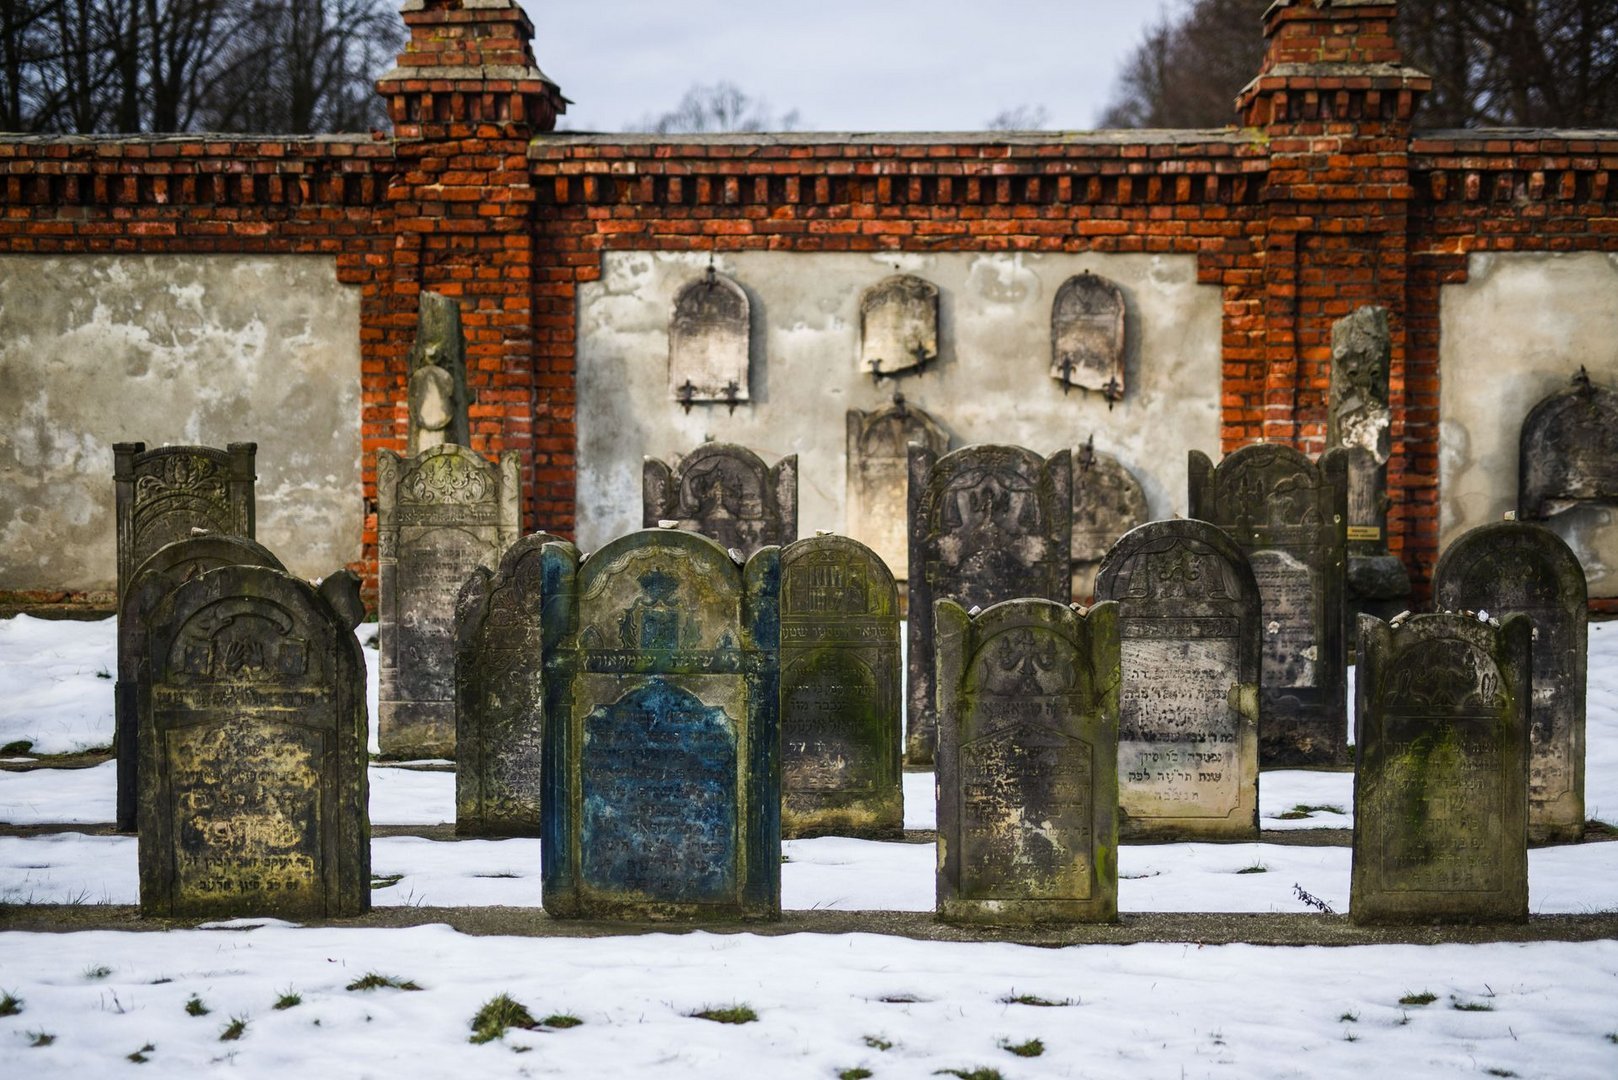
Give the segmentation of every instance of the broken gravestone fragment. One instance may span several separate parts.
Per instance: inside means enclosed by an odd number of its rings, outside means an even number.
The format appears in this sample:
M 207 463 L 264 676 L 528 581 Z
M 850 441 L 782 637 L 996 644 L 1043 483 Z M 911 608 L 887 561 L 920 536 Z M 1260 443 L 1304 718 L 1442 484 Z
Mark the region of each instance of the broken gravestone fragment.
M 466 347 L 458 302 L 449 297 L 425 291 L 420 294 L 416 337 L 408 357 L 409 367 L 408 406 L 409 411 L 408 452 L 411 458 L 433 447 L 449 444 L 465 446 L 470 443 L 469 408 L 471 396 L 467 386 L 465 357 Z

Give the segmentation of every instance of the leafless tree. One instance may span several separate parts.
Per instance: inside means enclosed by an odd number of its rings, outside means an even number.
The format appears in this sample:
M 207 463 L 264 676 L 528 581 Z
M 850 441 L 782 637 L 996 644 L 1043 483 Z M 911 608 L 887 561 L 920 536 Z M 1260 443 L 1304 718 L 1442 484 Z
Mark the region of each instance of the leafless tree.
M 628 130 L 661 134 L 791 131 L 801 128 L 801 117 L 796 109 L 778 116 L 771 109 L 767 101 L 750 96 L 732 82 L 722 81 L 712 85 L 700 84 L 691 86 L 673 110 L 660 114 L 650 114 L 628 126 Z
M 1043 104 L 1023 104 L 1014 107 L 1001 110 L 985 122 L 983 130 L 1012 132 L 1019 131 L 1035 131 L 1044 130 L 1049 122 L 1049 112 Z

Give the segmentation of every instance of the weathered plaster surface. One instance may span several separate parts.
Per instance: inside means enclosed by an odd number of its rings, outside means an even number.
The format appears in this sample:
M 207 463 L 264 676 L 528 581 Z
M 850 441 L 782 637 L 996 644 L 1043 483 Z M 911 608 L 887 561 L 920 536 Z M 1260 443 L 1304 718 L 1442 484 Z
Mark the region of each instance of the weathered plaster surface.
M 1599 253 L 1472 255 L 1468 283 L 1444 287 L 1441 306 L 1440 544 L 1445 547 L 1469 528 L 1499 520 L 1517 504 L 1519 439 L 1522 421 L 1537 401 L 1567 386 L 1581 364 L 1601 384 L 1618 385 L 1618 256 Z M 1574 509 L 1547 523 L 1568 542 L 1584 563 L 1592 597 L 1618 597 L 1618 509 L 1596 507 Z
M 333 259 L 315 257 L 163 256 L 7 256 L 0 256 L 0 525 L 0 589 L 112 589 L 116 583 L 112 443 L 258 443 L 257 536 L 297 574 L 319 577 L 359 557 L 361 540 L 359 290 L 337 284 Z
M 1138 255 L 833 254 L 754 252 L 719 255 L 715 266 L 749 291 L 753 318 L 752 399 L 729 414 L 724 405 L 696 405 L 688 415 L 670 398 L 667 379 L 668 325 L 673 298 L 680 286 L 704 273 L 707 253 L 616 252 L 603 256 L 603 277 L 578 292 L 578 541 L 588 551 L 641 524 L 641 457 L 686 454 L 708 437 L 747 445 L 771 463 L 790 453 L 800 455 L 800 536 L 844 528 L 846 409 L 886 406 L 896 387 L 950 431 L 954 446 L 990 442 L 1019 444 L 1044 454 L 1081 445 L 1094 432 L 1096 449 L 1115 455 L 1140 478 L 1155 517 L 1186 511 L 1186 455 L 1191 447 L 1219 455 L 1221 296 L 1218 287 L 1198 285 L 1193 257 Z M 1050 306 L 1061 283 L 1086 269 L 1118 282 L 1128 304 L 1127 398 L 1110 411 L 1100 394 L 1064 393 L 1051 375 Z M 876 384 L 859 369 L 859 301 L 863 289 L 895 273 L 916 273 L 940 286 L 940 356 L 922 373 Z

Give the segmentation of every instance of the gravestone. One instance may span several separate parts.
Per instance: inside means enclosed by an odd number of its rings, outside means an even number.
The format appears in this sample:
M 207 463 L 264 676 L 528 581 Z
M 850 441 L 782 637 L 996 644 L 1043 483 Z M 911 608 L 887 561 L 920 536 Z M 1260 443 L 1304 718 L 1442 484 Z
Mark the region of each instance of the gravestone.
M 1111 403 L 1122 399 L 1125 392 L 1126 301 L 1122 290 L 1115 282 L 1088 272 L 1067 279 L 1058 291 L 1052 309 L 1052 337 L 1053 353 L 1050 376 L 1064 385 L 1102 392 Z
M 1245 555 L 1223 531 L 1200 520 L 1170 520 L 1146 524 L 1123 537 L 1103 562 L 1096 584 L 1096 599 L 1118 601 L 1122 680 L 1119 709 L 1119 763 L 1121 830 L 1126 838 L 1222 840 L 1258 840 L 1258 748 L 1261 601 L 1258 586 Z
M 622 536 L 582 562 L 572 544 L 546 544 L 542 560 L 547 588 L 544 625 L 545 723 L 542 757 L 542 869 L 545 910 L 555 917 L 688 920 L 778 918 L 780 910 L 779 550 L 767 547 L 741 566 L 713 541 L 693 533 L 664 529 Z
M 767 546 L 788 544 L 797 538 L 797 455 L 791 455 L 769 468 L 752 450 L 733 444 L 714 442 L 703 445 L 670 466 L 658 459 L 646 457 L 643 468 L 643 523 L 649 529 L 671 520 L 681 529 L 699 533 L 748 557 Z
M 368 911 L 370 897 L 367 750 L 366 670 L 351 615 L 358 607 L 358 578 L 345 570 L 327 579 L 319 590 L 271 567 L 232 565 L 204 572 L 170 592 L 153 614 L 149 668 L 141 705 L 140 905 L 144 916 L 221 918 L 263 916 L 299 919 L 355 915 Z
M 505 552 L 496 571 L 477 566 L 462 587 L 455 610 L 456 769 L 456 833 L 465 836 L 539 836 L 543 695 L 541 666 L 544 587 L 541 553 L 544 545 L 558 538 L 537 532 L 521 538 Z
M 1418 615 L 1396 628 L 1366 615 L 1359 618 L 1359 669 L 1356 684 L 1356 758 L 1351 917 L 1357 923 L 1524 921 L 1528 914 L 1527 799 L 1531 626 L 1527 617 L 1509 616 L 1498 628 L 1463 615 Z
M 1073 457 L 1073 519 L 1071 543 L 1072 596 L 1084 598 L 1093 594 L 1098 567 L 1115 543 L 1128 532 L 1149 521 L 1150 513 L 1145 494 L 1134 474 L 1113 456 L 1096 451 L 1088 444 L 1076 451 Z
M 123 597 L 138 566 L 164 545 L 193 536 L 196 531 L 254 537 L 254 494 L 256 443 L 233 443 L 225 450 L 199 446 L 168 446 L 147 450 L 143 442 L 114 444 L 118 592 Z
M 161 601 L 177 586 L 208 570 L 229 565 L 255 565 L 285 570 L 277 558 L 267 549 L 242 535 L 206 534 L 165 545 L 141 563 L 131 578 L 118 610 L 117 679 L 115 686 L 115 746 L 117 758 L 116 828 L 125 833 L 138 829 L 139 702 L 142 682 L 146 677 L 151 616 Z
M 705 276 L 684 286 L 675 297 L 669 331 L 669 381 L 672 398 L 686 407 L 698 402 L 720 402 L 732 405 L 749 400 L 750 306 L 747 294 L 737 283 L 710 267 Z
M 1548 529 L 1531 523 L 1503 522 L 1470 530 L 1442 552 L 1433 577 L 1435 605 L 1444 610 L 1486 612 L 1499 619 L 1509 614 L 1527 615 L 1534 626 L 1530 704 L 1529 837 L 1535 841 L 1575 842 L 1583 837 L 1585 822 L 1584 789 L 1588 635 L 1587 588 L 1583 566 L 1563 540 Z
M 920 369 L 939 356 L 938 332 L 939 292 L 936 285 L 913 275 L 896 275 L 885 279 L 868 289 L 861 298 L 861 370 L 878 377 Z
M 409 416 L 408 453 L 413 457 L 428 449 L 448 443 L 463 446 L 470 444 L 469 411 L 470 396 L 465 373 L 465 342 L 458 303 L 452 298 L 423 290 L 419 300 L 417 334 L 408 358 L 410 373 L 408 391 Z
M 908 445 L 914 441 L 938 456 L 949 450 L 949 436 L 931 415 L 906 403 L 902 395 L 896 394 L 894 405 L 871 412 L 852 409 L 847 412 L 847 482 L 846 507 L 848 535 L 870 547 L 900 582 L 908 579 L 908 535 L 906 513 L 908 473 Z
M 782 829 L 786 838 L 830 834 L 891 838 L 903 833 L 900 627 L 897 589 L 892 575 L 870 548 L 845 537 L 823 535 L 794 542 L 781 553 L 781 655 Z
M 455 754 L 454 607 L 461 587 L 476 566 L 492 566 L 520 533 L 521 469 L 516 451 L 502 454 L 497 465 L 461 445 L 445 444 L 408 459 L 384 449 L 377 456 L 379 628 L 379 738 L 382 754 L 395 758 L 445 758 Z
M 1346 651 L 1344 607 L 1346 489 L 1346 454 L 1331 450 L 1316 464 L 1293 448 L 1256 443 L 1227 456 L 1216 469 L 1206 455 L 1191 450 L 1189 466 L 1190 516 L 1224 529 L 1247 556 L 1262 594 L 1264 646 L 1260 701 L 1260 759 L 1263 766 L 1341 764 L 1346 758 Z
M 1066 603 L 1070 598 L 1070 557 L 1072 520 L 1071 455 L 1066 449 L 1047 459 L 1021 447 L 985 445 L 967 447 L 940 457 L 923 446 L 909 447 L 908 511 L 910 534 L 907 691 L 908 709 L 907 755 L 912 765 L 932 762 L 936 735 L 934 601 L 947 598 L 967 607 L 984 607 L 1010 599 L 1033 597 Z
M 1594 384 L 1582 367 L 1569 387 L 1540 401 L 1524 420 L 1520 435 L 1519 513 L 1523 520 L 1547 520 L 1580 504 L 1618 505 L 1618 391 Z
M 938 803 L 937 913 L 947 921 L 1009 925 L 1056 922 L 1108 922 L 1117 917 L 1119 643 L 1116 604 L 1102 604 L 1085 615 L 1067 605 L 1027 598 L 999 604 L 974 616 L 948 599 L 937 603 L 939 703 L 937 779 Z

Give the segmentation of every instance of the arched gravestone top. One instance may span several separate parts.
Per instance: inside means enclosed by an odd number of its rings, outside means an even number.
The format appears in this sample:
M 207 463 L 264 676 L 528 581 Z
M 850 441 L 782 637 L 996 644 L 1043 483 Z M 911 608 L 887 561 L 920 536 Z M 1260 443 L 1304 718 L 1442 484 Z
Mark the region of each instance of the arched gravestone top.
M 1235 451 L 1216 466 L 1197 450 L 1189 454 L 1189 515 L 1224 529 L 1247 555 L 1260 588 L 1264 609 L 1264 663 L 1261 696 L 1260 751 L 1265 765 L 1338 764 L 1346 757 L 1346 647 L 1344 609 L 1347 495 L 1347 451 L 1327 451 L 1317 464 L 1297 450 L 1278 444 L 1253 444 Z
M 923 367 L 939 355 L 938 333 L 939 291 L 936 285 L 913 275 L 894 275 L 866 289 L 861 299 L 861 370 L 879 375 L 891 375 Z
M 196 530 L 253 537 L 255 521 L 254 495 L 256 443 L 232 443 L 224 450 L 201 446 L 167 446 L 148 450 L 143 442 L 114 444 L 117 535 L 118 589 L 121 598 L 140 564 L 164 545 L 191 537 Z
M 999 445 L 968 446 L 940 457 L 913 443 L 909 449 L 908 517 L 910 530 L 907 693 L 909 726 L 907 752 L 913 764 L 931 762 L 935 737 L 933 609 L 937 599 L 950 599 L 966 607 L 983 607 L 1022 596 L 1066 602 L 1071 598 L 1070 557 L 1072 520 L 1071 453 L 1065 449 L 1047 459 L 1025 448 Z
M 284 571 L 284 567 L 270 550 L 244 536 L 208 534 L 167 544 L 143 561 L 133 575 L 119 605 L 117 633 L 117 681 L 115 687 L 115 744 L 118 760 L 116 827 L 125 832 L 137 829 L 139 700 L 140 686 L 146 664 L 151 616 L 164 597 L 180 584 L 210 570 L 229 565 L 256 565 Z
M 1117 605 L 1101 604 L 1084 616 L 1066 604 L 1022 598 L 996 605 L 974 616 L 948 599 L 936 604 L 939 666 L 937 909 L 941 919 L 1000 924 L 1113 921 L 1117 914 L 1117 758 L 1119 667 Z
M 873 550 L 848 537 L 820 535 L 790 544 L 781 553 L 781 701 L 783 834 L 788 837 L 832 834 L 889 838 L 903 831 L 900 627 L 897 588 L 893 577 Z
M 870 412 L 853 409 L 847 411 L 847 490 L 845 503 L 848 535 L 871 547 L 898 580 L 908 579 L 907 481 L 909 443 L 917 443 L 938 455 L 948 452 L 950 436 L 932 416 L 896 395 L 895 404 Z
M 1120 400 L 1125 392 L 1126 301 L 1122 289 L 1109 279 L 1087 272 L 1068 279 L 1058 290 L 1052 309 L 1052 340 L 1053 354 L 1050 376 L 1066 385 L 1105 393 L 1110 401 Z
M 1145 494 L 1136 476 L 1116 458 L 1087 446 L 1075 451 L 1073 457 L 1073 520 L 1071 544 L 1074 596 L 1088 596 L 1093 590 L 1093 570 L 1118 540 L 1131 530 L 1147 522 L 1150 512 Z
M 1544 520 L 1583 502 L 1618 506 L 1618 391 L 1594 384 L 1582 370 L 1571 386 L 1540 401 L 1525 418 L 1520 434 L 1519 513 L 1524 520 Z
M 779 549 L 766 547 L 741 566 L 713 541 L 693 533 L 660 528 L 621 537 L 581 562 L 572 544 L 552 543 L 542 549 L 547 594 L 544 621 L 545 707 L 542 798 L 544 906 L 553 916 L 688 920 L 779 917 L 780 903 L 779 670 Z
M 168 593 L 152 617 L 150 677 L 142 686 L 140 901 L 144 915 L 309 918 L 354 915 L 368 910 L 370 897 L 365 664 L 352 622 L 308 584 L 270 567 L 231 565 L 205 572 Z
M 1261 657 L 1261 601 L 1258 586 L 1245 554 L 1222 530 L 1205 522 L 1181 519 L 1148 523 L 1128 533 L 1111 549 L 1096 578 L 1096 598 L 1119 602 L 1122 682 L 1119 729 L 1119 769 L 1124 835 L 1153 838 L 1256 839 L 1258 835 L 1258 734 Z
M 669 382 L 672 399 L 683 404 L 694 402 L 741 402 L 749 400 L 750 302 L 745 290 L 733 280 L 710 269 L 706 275 L 683 286 L 674 299 L 669 331 Z
M 1529 798 L 1529 835 L 1536 841 L 1576 841 L 1582 837 L 1586 818 L 1584 805 L 1588 647 L 1587 588 L 1583 566 L 1568 545 L 1549 528 L 1526 522 L 1501 522 L 1470 530 L 1443 552 L 1434 571 L 1433 590 L 1436 606 L 1451 611 L 1486 611 L 1491 615 L 1526 614 L 1534 625 Z
M 766 546 L 790 543 L 797 537 L 797 455 L 790 455 L 771 468 L 754 452 L 739 445 L 717 442 L 702 445 L 670 466 L 657 458 L 646 457 L 643 466 L 643 525 L 652 529 L 664 521 L 675 521 L 678 528 L 701 534 L 748 557 Z
M 525 535 L 505 551 L 495 572 L 481 566 L 474 569 L 460 591 L 455 610 L 456 776 L 456 833 L 471 836 L 539 836 L 540 824 L 541 749 L 543 722 L 542 652 L 543 577 L 542 549 L 559 538 L 546 533 Z
M 1511 615 L 1497 628 L 1471 617 L 1445 614 L 1416 616 L 1396 628 L 1363 614 L 1359 620 L 1359 668 L 1356 681 L 1356 756 L 1351 919 L 1360 923 L 1523 921 L 1528 915 L 1527 838 L 1527 776 L 1531 627 L 1528 618 Z

